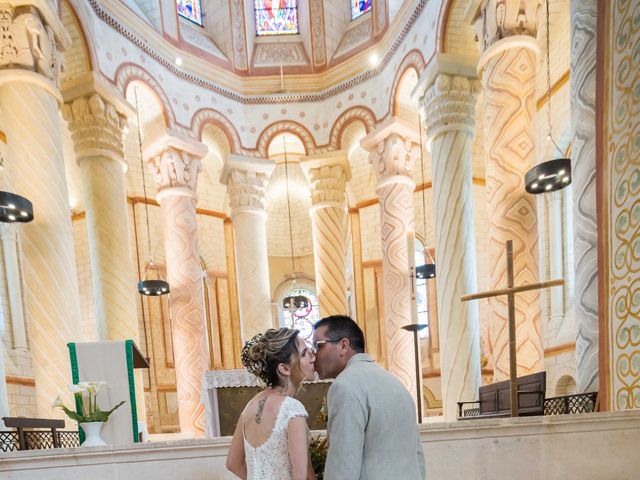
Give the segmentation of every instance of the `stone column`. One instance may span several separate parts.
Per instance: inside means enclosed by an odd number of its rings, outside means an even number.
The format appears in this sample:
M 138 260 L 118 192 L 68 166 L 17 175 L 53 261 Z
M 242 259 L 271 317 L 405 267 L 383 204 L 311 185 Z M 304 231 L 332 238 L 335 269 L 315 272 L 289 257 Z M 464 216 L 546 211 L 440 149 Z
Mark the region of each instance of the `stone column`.
M 312 200 L 311 214 L 313 234 L 315 276 L 320 315 L 322 317 L 336 314 L 347 315 L 349 311 L 347 295 L 347 267 L 346 262 L 347 250 L 348 218 L 345 185 L 351 179 L 347 152 L 336 152 L 315 157 L 306 157 L 301 164 L 311 188 Z
M 209 356 L 206 343 L 206 331 L 202 276 L 198 246 L 198 237 L 196 211 L 196 198 L 197 177 L 200 170 L 201 162 L 207 151 L 205 146 L 192 140 L 168 132 L 145 148 L 144 155 L 148 160 L 158 188 L 157 199 L 161 207 L 168 282 L 171 290 L 170 303 L 180 426 L 181 432 L 192 432 L 200 437 L 204 432 L 204 408 L 200 401 L 202 375 L 209 367 Z
M 574 232 L 573 240 L 575 272 L 575 315 L 577 327 L 576 346 L 577 374 L 576 382 L 578 392 L 599 391 L 599 371 L 598 358 L 599 352 L 598 283 L 596 183 L 596 129 L 596 41 L 598 0 L 571 0 L 571 75 L 572 179 Z
M 487 192 L 489 204 L 489 251 L 491 266 L 491 289 L 506 288 L 505 241 L 514 240 L 514 276 L 516 285 L 539 281 L 536 205 L 534 197 L 524 191 L 524 175 L 535 162 L 534 128 L 536 77 L 536 56 L 539 52 L 536 36 L 540 0 L 526 0 L 519 2 L 507 2 L 503 0 L 483 0 L 475 27 L 481 46 L 482 53 L 478 67 L 483 89 L 483 130 L 485 138 Z M 541 327 L 539 291 L 517 294 L 516 304 L 517 367 L 519 376 L 542 370 L 544 357 Z M 509 379 L 508 316 L 507 297 L 492 298 L 491 340 L 493 344 L 494 376 L 497 381 Z
M 563 278 L 564 263 L 562 233 L 563 229 L 562 220 L 562 192 L 557 191 L 544 195 L 547 203 L 549 218 L 549 270 L 551 279 Z M 551 312 L 550 322 L 552 326 L 560 326 L 564 316 L 564 289 L 561 287 L 550 288 Z
M 2 240 L 2 245 L 6 278 L 13 339 L 13 349 L 28 350 L 23 303 L 22 280 L 20 272 L 18 256 L 17 231 L 16 232 L 17 225 L 4 223 L 0 225 L 0 237 Z
M 440 338 L 440 362 L 444 416 L 447 421 L 454 421 L 457 415 L 457 402 L 476 397 L 481 380 L 479 328 L 479 312 L 477 302 L 460 302 L 460 296 L 477 291 L 477 270 L 473 205 L 472 164 L 472 142 L 475 119 L 476 92 L 480 88 L 474 73 L 475 67 L 447 54 L 438 54 L 425 72 L 423 85 L 426 90 L 421 100 L 426 136 L 431 145 L 435 223 L 435 246 L 437 254 L 437 298 Z
M 233 228 L 242 342 L 246 342 L 256 334 L 273 327 L 267 245 L 266 224 L 265 195 L 268 180 L 275 166 L 274 161 L 231 154 L 228 158 L 220 181 L 227 185 L 231 210 L 231 216 Z
M 402 125 L 392 117 L 387 123 L 361 141 L 361 145 L 370 152 L 369 157 L 377 176 L 377 193 L 380 201 L 383 262 L 383 286 L 384 316 L 387 344 L 387 368 L 402 381 L 415 398 L 416 389 L 415 378 L 415 366 L 412 334 L 400 328 L 412 322 L 411 307 L 411 296 L 408 257 L 408 236 L 414 232 L 414 207 L 413 194 L 415 187 L 413 172 L 415 161 L 419 154 L 418 138 L 416 132 Z
M 80 340 L 80 308 L 72 230 L 63 156 L 61 123 L 59 107 L 62 102 L 58 86 L 61 55 L 60 49 L 68 45 L 70 41 L 51 2 L 35 1 L 26 6 L 24 1 L 5 1 L 0 8 L 0 96 L 8 145 L 6 167 L 12 181 L 12 189 L 33 202 L 35 220 L 19 227 L 23 255 L 25 283 L 25 313 L 28 319 L 28 334 L 33 357 L 37 410 L 41 417 L 58 416 L 51 408 L 52 401 L 60 394 L 65 394 L 66 385 L 71 383 L 67 342 Z
M 124 174 L 127 168 L 123 139 L 127 121 L 121 106 L 125 103 L 94 91 L 87 94 L 83 91 L 65 92 L 66 103 L 62 110 L 63 116 L 68 123 L 73 141 L 76 158 L 81 171 L 85 205 L 88 240 L 93 282 L 93 295 L 96 311 L 98 336 L 102 340 L 115 340 L 132 339 L 138 344 L 137 292 L 136 283 L 130 248 L 130 239 Z

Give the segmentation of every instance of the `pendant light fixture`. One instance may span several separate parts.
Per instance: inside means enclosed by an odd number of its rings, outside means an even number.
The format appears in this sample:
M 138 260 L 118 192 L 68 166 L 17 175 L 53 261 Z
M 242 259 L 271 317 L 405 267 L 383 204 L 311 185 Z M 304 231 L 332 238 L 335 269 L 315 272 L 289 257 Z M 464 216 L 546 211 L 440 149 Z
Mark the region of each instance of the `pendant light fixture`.
M 415 275 L 417 279 L 425 279 L 434 278 L 436 275 L 436 267 L 434 259 L 425 245 L 424 252 L 428 258 L 429 262 L 424 262 L 426 263 L 415 267 Z M 421 171 L 422 193 L 422 210 L 424 234 L 426 239 L 426 209 L 425 190 L 424 167 L 423 152 L 422 137 L 423 139 L 422 130 L 422 123 L 418 114 L 420 142 L 420 159 Z
M 33 206 L 31 201 L 15 193 L 4 191 L 0 191 L 0 222 L 7 223 L 17 223 L 15 222 L 26 223 L 32 221 L 34 217 L 33 212 Z M 0 157 L 0 169 L 4 169 L 4 158 Z
M 139 149 L 139 156 L 142 178 L 144 196 L 145 214 L 147 234 L 149 259 L 148 265 L 145 268 L 143 279 L 138 282 L 138 290 L 140 294 L 147 296 L 158 296 L 168 294 L 170 291 L 169 283 L 162 279 L 146 279 L 150 270 L 154 269 L 152 254 L 151 240 L 149 223 L 148 202 L 142 151 L 141 129 L 140 120 L 138 98 L 138 90 L 136 86 L 135 91 L 135 97 L 138 139 Z
M 535 194 L 551 192 L 562 189 L 571 183 L 571 162 L 570 158 L 563 158 L 563 153 L 554 139 L 552 134 L 551 117 L 551 94 L 550 71 L 550 41 L 549 0 L 546 0 L 546 68 L 547 105 L 547 138 L 553 145 L 560 155 L 559 157 L 539 164 L 530 169 L 525 176 L 525 188 L 528 193 Z
M 295 261 L 293 239 L 291 214 L 290 197 L 288 175 L 288 163 L 286 141 L 286 136 L 282 135 L 285 163 L 285 179 L 287 199 L 287 204 L 288 220 L 290 239 L 290 246 L 292 270 L 292 277 L 293 281 L 291 290 L 295 291 L 296 274 L 295 271 Z M 288 311 L 293 312 L 299 309 L 306 309 L 311 304 L 308 298 L 302 295 L 289 295 L 283 299 L 283 308 Z

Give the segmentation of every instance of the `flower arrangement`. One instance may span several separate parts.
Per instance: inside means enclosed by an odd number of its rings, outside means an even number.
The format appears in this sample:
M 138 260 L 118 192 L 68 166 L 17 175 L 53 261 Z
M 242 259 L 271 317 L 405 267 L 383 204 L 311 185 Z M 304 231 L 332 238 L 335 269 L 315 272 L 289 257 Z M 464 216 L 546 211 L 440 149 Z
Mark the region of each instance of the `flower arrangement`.
M 327 437 L 320 435 L 312 438 L 309 445 L 312 466 L 317 480 L 323 480 L 324 471 L 328 450 L 328 441 Z
M 76 405 L 81 413 L 68 409 L 63 403 L 59 395 L 52 405 L 52 408 L 61 408 L 69 418 L 80 423 L 93 422 L 106 422 L 111 414 L 118 408 L 126 402 L 122 401 L 109 410 L 105 411 L 101 410 L 96 401 L 97 394 L 102 389 L 108 386 L 107 382 L 101 381 L 97 382 L 80 382 L 76 384 L 68 386 L 69 390 L 73 393 L 76 401 Z

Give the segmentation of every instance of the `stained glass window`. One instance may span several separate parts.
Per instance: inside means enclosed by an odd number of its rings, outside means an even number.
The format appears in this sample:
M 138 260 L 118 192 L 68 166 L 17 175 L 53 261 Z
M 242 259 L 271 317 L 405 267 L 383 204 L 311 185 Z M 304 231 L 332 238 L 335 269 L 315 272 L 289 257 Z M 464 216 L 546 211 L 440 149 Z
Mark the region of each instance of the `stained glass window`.
M 201 26 L 203 25 L 202 18 L 202 13 L 201 0 L 176 0 L 177 11 L 180 16 Z
M 351 10 L 352 20 L 353 20 L 359 17 L 370 10 L 372 5 L 372 0 L 351 0 Z
M 255 9 L 256 31 L 257 35 L 271 35 L 294 34 L 299 33 L 298 27 L 297 6 L 297 0 L 254 0 Z
M 427 279 L 416 279 L 416 298 L 418 321 L 419 324 L 429 324 L 428 294 Z M 424 247 L 421 241 L 417 237 L 415 240 L 415 265 L 422 265 L 426 263 L 425 260 Z M 425 338 L 429 332 L 429 328 L 424 328 L 418 332 L 419 338 Z
M 283 315 L 281 319 L 281 326 L 300 330 L 299 336 L 304 340 L 310 341 L 313 333 L 313 326 L 319 319 L 319 310 L 317 296 L 310 290 L 302 288 L 295 288 L 287 292 L 286 296 L 291 296 L 302 295 L 309 299 L 309 307 L 292 311 L 283 310 Z

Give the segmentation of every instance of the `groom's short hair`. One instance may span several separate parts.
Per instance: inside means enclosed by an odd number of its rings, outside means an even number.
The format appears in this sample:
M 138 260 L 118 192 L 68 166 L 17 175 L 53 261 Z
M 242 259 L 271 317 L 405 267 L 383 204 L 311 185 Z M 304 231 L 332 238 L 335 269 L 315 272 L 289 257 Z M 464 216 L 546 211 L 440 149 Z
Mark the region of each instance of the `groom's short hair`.
M 314 324 L 314 330 L 326 325 L 327 329 L 327 336 L 334 340 L 345 338 L 349 340 L 351 348 L 357 353 L 364 353 L 364 348 L 365 344 L 364 335 L 362 331 L 355 321 L 348 316 L 342 315 L 334 315 L 323 318 Z

